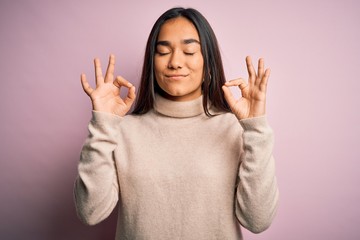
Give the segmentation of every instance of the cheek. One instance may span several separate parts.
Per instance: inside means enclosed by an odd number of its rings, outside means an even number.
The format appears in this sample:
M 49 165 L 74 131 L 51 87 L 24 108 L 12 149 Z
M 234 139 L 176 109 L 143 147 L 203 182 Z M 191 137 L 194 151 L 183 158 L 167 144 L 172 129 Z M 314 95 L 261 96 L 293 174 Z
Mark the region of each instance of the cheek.
M 204 63 L 202 58 L 196 58 L 198 59 L 194 59 L 194 61 L 192 61 L 190 65 L 194 73 L 199 74 L 202 76 L 203 73 Z
M 154 68 L 155 78 L 154 80 L 156 81 L 160 88 L 164 90 L 164 80 L 162 78 L 162 73 L 164 70 L 164 66 L 163 68 L 164 62 L 160 60 L 155 57 L 154 62 Z
M 160 66 L 161 66 L 160 62 L 156 57 L 154 60 L 154 70 L 156 75 L 158 75 L 158 74 L 161 70 Z
M 155 73 L 160 73 L 164 71 L 167 67 L 167 59 L 164 57 L 154 57 L 154 67 Z

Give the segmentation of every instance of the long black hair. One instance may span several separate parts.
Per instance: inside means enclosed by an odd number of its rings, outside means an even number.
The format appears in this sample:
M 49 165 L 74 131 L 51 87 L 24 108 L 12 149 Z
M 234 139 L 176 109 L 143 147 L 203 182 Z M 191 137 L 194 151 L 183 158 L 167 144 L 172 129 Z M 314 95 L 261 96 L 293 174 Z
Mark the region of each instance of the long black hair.
M 208 106 L 208 101 L 210 101 L 211 105 L 221 111 L 229 112 L 230 109 L 225 99 L 221 88 L 225 82 L 225 78 L 223 66 L 217 40 L 215 35 L 210 25 L 204 16 L 198 11 L 192 8 L 184 8 L 177 7 L 168 10 L 159 17 L 155 23 L 150 33 L 146 47 L 139 91 L 133 114 L 144 114 L 153 108 L 155 93 L 161 92 L 161 90 L 156 81 L 154 71 L 154 59 L 156 48 L 157 39 L 162 26 L 167 20 L 179 17 L 183 17 L 189 20 L 196 28 L 200 37 L 201 49 L 204 61 L 203 84 L 202 82 L 203 105 L 204 111 L 208 116 L 212 116 L 209 111 Z

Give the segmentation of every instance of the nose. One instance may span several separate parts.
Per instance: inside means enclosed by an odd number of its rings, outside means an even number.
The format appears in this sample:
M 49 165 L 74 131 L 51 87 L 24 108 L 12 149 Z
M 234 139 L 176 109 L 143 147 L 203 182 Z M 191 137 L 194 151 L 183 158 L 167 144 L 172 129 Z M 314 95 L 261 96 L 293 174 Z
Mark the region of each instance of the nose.
M 182 56 L 180 51 L 174 51 L 171 55 L 170 59 L 169 57 L 168 68 L 171 69 L 181 69 L 183 66 L 183 56 Z

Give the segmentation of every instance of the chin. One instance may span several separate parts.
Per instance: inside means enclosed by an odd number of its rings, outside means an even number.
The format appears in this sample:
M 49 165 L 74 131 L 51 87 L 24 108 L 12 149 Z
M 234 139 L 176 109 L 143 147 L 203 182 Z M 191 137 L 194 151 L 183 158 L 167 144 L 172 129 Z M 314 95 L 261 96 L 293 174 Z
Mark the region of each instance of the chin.
M 169 98 L 181 98 L 186 96 L 188 94 L 185 94 L 177 92 L 165 91 L 167 92 L 164 92 L 163 96 Z

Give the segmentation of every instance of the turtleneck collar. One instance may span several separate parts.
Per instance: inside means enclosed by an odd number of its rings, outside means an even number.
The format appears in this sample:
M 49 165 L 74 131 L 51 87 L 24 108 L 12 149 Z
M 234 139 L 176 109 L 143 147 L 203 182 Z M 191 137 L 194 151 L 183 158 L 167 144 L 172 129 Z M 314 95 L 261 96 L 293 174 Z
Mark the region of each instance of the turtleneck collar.
M 187 101 L 172 101 L 167 99 L 163 97 L 156 93 L 155 97 L 154 110 L 159 113 L 170 117 L 179 118 L 185 118 L 197 116 L 203 113 L 204 113 L 203 104 L 203 97 L 202 95 L 199 97 L 193 100 Z

